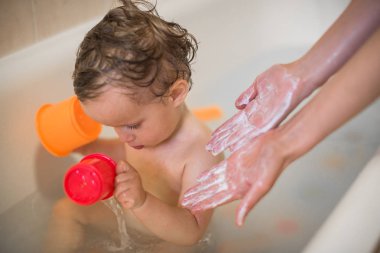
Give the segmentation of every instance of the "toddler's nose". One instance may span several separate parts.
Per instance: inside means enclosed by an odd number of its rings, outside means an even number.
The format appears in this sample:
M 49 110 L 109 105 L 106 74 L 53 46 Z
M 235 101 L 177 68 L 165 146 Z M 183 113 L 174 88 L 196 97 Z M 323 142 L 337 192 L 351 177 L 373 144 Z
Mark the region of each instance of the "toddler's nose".
M 121 128 L 123 127 L 117 127 L 119 128 L 114 128 L 114 129 L 118 136 L 121 142 L 128 143 L 129 143 L 135 140 L 135 135 L 131 133 L 130 133 L 125 129 Z

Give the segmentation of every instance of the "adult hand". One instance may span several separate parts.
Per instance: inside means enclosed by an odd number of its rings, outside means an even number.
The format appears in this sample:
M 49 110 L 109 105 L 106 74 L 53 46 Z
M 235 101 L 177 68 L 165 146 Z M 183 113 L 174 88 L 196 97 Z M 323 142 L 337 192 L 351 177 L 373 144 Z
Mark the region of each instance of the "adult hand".
M 215 155 L 228 148 L 233 152 L 241 147 L 247 139 L 251 140 L 263 133 L 277 126 L 289 113 L 306 95 L 310 94 L 310 91 L 305 91 L 306 87 L 303 87 L 299 78 L 291 73 L 285 65 L 274 65 L 266 71 L 258 76 L 251 86 L 247 90 L 242 93 L 235 103 L 236 107 L 241 110 L 214 131 L 206 149 Z
M 287 155 L 288 147 L 280 141 L 277 133 L 273 130 L 262 135 L 253 141 L 247 141 L 244 147 L 234 152 L 231 156 L 208 171 L 200 175 L 198 179 L 198 184 L 189 189 L 184 195 L 182 205 L 194 212 L 214 208 L 223 204 L 243 198 L 237 210 L 235 221 L 237 225 L 241 226 L 244 222 L 246 216 L 253 207 L 271 188 L 282 171 L 290 162 L 289 156 Z

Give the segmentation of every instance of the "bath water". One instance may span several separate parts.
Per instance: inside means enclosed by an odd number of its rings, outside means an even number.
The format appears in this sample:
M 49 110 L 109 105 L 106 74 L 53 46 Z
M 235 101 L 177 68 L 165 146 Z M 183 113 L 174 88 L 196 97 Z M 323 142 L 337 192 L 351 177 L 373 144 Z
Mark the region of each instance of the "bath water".
M 118 229 L 120 240 L 119 245 L 114 245 L 114 243 L 108 243 L 108 245 L 105 245 L 106 249 L 107 250 L 113 252 L 118 252 L 127 251 L 128 249 L 132 249 L 129 242 L 130 240 L 127 231 L 126 222 L 122 207 L 117 202 L 114 197 L 112 197 L 108 199 L 103 201 L 104 204 L 112 210 L 116 217 L 118 225 Z
M 138 253 L 151 253 L 155 252 L 156 246 L 161 240 L 157 238 L 157 240 L 144 240 L 143 244 L 134 242 L 129 235 L 125 216 L 122 208 L 114 197 L 108 199 L 101 202 L 108 207 L 113 212 L 116 217 L 118 229 L 118 241 L 107 239 L 99 241 L 92 241 L 90 248 L 96 248 L 100 247 L 107 252 L 112 253 L 127 253 L 131 252 Z M 196 244 L 191 252 L 203 253 L 210 252 L 210 247 L 212 244 L 212 234 L 208 232 L 203 239 L 199 241 L 197 245 Z M 135 235 L 136 231 L 129 231 L 131 233 Z

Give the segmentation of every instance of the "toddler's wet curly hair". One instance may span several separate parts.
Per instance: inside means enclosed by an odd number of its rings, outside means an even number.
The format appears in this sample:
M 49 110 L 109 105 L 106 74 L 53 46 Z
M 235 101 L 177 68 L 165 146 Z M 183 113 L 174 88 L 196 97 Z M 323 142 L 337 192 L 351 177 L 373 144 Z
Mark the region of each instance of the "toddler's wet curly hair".
M 197 41 L 187 30 L 176 23 L 163 20 L 158 14 L 153 4 L 142 0 L 123 0 L 121 6 L 109 11 L 104 18 L 87 33 L 78 50 L 73 76 L 75 93 L 81 101 L 97 97 L 102 91 L 102 87 L 109 84 L 114 86 L 126 88 L 127 94 L 131 96 L 139 103 L 155 97 L 163 97 L 175 80 L 182 79 L 188 80 L 191 84 L 191 72 L 190 63 L 194 59 L 197 48 Z M 142 97 L 140 90 L 149 89 L 152 96 L 147 97 L 146 92 Z

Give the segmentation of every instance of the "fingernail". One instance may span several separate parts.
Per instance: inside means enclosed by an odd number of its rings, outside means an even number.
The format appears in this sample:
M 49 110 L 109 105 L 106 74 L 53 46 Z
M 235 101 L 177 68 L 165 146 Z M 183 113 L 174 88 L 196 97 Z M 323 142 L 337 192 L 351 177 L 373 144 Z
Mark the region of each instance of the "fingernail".
M 215 156 L 219 154 L 220 153 L 219 150 L 216 150 L 212 148 L 209 150 L 213 156 Z
M 235 107 L 240 107 L 244 104 L 240 101 L 238 103 L 237 101 L 235 105 L 237 106 Z
M 237 102 L 236 100 L 235 106 L 239 108 L 244 107 L 248 104 L 250 97 L 248 97 L 244 95 L 245 96 L 240 96 L 238 100 Z
M 210 152 L 211 154 L 215 156 L 216 155 L 221 152 L 212 144 L 210 143 L 206 145 L 206 150 Z
M 121 168 L 122 172 L 126 172 L 127 170 L 127 166 L 125 162 L 124 161 L 120 161 L 119 164 L 119 165 Z

